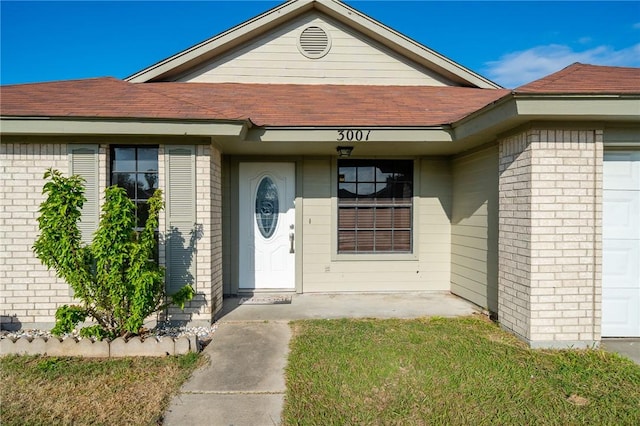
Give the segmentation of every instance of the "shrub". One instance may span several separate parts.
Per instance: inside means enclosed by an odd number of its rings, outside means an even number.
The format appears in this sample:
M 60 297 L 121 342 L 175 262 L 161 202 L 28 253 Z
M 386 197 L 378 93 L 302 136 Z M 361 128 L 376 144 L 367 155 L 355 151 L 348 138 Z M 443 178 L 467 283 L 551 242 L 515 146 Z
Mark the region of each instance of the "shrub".
M 158 226 L 158 216 L 163 207 L 162 191 L 158 189 L 148 201 L 149 215 L 142 231 L 136 232 L 134 228 L 136 222 L 135 205 L 127 196 L 125 189 L 115 186 L 106 189 L 99 225 L 91 244 L 83 244 L 78 223 L 85 200 L 83 179 L 76 175 L 65 177 L 58 170 L 48 169 L 43 178 L 49 179 L 42 188 L 47 197 L 40 207 L 38 221 L 40 233 L 32 248 L 41 262 L 69 284 L 80 304 L 60 307 L 56 313 L 56 325 L 51 332 L 58 334 L 70 332 L 81 322 L 91 317 L 97 324 L 81 329 L 81 335 L 101 338 L 122 336 L 127 337 L 139 333 L 146 317 L 175 303 L 183 308 L 185 303 L 193 297 L 194 291 L 190 285 L 186 285 L 173 295 L 165 294 L 164 269 L 152 259 L 156 244 L 155 231 Z

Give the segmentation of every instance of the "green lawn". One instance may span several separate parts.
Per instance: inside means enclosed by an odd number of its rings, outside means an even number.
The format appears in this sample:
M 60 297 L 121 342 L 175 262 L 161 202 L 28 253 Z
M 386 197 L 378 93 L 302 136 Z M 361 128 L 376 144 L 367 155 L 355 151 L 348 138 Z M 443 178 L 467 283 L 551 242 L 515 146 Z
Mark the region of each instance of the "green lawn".
M 508 425 L 543 424 L 572 425 L 587 424 L 640 425 L 640 367 L 621 357 L 598 350 L 566 351 L 531 350 L 512 336 L 481 316 L 455 319 L 387 320 L 317 320 L 292 322 L 294 332 L 287 370 L 287 392 L 283 420 L 284 425 L 434 425 Z
M 283 420 L 284 425 L 532 425 L 536 424 L 571 425 L 640 425 L 640 367 L 625 359 L 599 350 L 579 351 L 534 351 L 480 316 L 456 319 L 386 320 L 321 320 L 292 322 L 294 333 L 287 369 L 287 392 Z M 157 425 L 171 397 L 202 360 L 202 356 L 191 354 L 179 357 L 96 360 L 73 358 L 22 357 L 0 357 L 0 425 L 100 424 L 119 425 Z
M 171 397 L 199 364 L 202 358 L 197 354 L 159 358 L 97 359 L 12 356 L 0 358 L 0 422 L 3 426 L 18 425 L 157 425 Z

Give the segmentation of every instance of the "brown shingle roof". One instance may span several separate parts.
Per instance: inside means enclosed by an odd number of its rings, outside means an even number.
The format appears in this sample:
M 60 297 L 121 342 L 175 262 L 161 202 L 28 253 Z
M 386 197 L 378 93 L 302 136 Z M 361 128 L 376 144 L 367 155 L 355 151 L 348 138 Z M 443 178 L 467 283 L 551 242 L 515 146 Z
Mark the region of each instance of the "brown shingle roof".
M 462 87 L 327 85 L 213 83 L 131 83 L 113 78 L 91 79 L 7 86 L 0 87 L 0 112 L 4 116 L 147 119 L 205 120 L 249 120 L 260 126 L 434 126 L 452 123 L 508 95 L 510 91 L 502 89 L 481 89 Z M 631 68 L 596 66 L 576 63 L 554 74 L 515 89 L 514 93 L 531 94 L 640 94 L 640 68 Z
M 425 126 L 451 123 L 508 94 L 508 90 L 452 87 L 317 85 L 210 83 L 130 83 L 112 78 L 95 79 L 6 86 L 1 87 L 1 114 L 7 116 L 83 117 L 236 120 L 250 119 L 254 124 L 269 126 L 343 126 L 350 125 L 383 126 Z
M 515 93 L 560 94 L 640 94 L 640 68 L 632 68 L 592 65 L 575 63 L 555 73 L 515 89 Z
M 219 114 L 203 105 L 192 105 L 187 102 L 173 99 L 145 89 L 143 85 L 129 83 L 111 77 L 82 80 L 73 80 L 19 85 L 1 86 L 0 101 L 2 115 L 11 116 L 80 117 L 141 118 L 209 119 Z
M 213 104 L 216 109 L 231 117 L 245 115 L 258 125 L 289 126 L 338 126 L 345 125 L 388 126 L 425 126 L 451 123 L 496 100 L 510 92 L 506 90 L 478 89 L 454 87 L 384 86 L 265 84 L 243 84 L 229 83 L 213 84 L 191 83 L 147 83 L 150 89 L 169 96 L 195 103 Z

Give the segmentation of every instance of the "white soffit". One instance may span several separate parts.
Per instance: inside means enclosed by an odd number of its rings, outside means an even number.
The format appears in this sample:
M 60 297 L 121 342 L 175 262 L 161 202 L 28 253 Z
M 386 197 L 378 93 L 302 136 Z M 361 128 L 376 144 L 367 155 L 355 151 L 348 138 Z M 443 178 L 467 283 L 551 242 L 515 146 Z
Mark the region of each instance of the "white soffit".
M 314 8 L 356 30 L 416 63 L 440 73 L 445 77 L 464 86 L 483 88 L 500 88 L 500 86 L 413 40 L 337 0 L 290 0 L 254 18 L 157 63 L 126 78 L 127 81 L 138 83 L 169 79 L 245 43 L 290 20 Z

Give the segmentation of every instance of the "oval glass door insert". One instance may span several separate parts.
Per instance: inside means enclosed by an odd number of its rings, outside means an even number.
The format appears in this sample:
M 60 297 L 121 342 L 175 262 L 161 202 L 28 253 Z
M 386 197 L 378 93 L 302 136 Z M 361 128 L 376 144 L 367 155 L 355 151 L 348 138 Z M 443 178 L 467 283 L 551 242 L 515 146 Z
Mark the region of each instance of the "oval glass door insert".
M 264 238 L 270 238 L 273 234 L 277 226 L 279 207 L 278 191 L 276 186 L 270 177 L 264 177 L 259 183 L 256 194 L 255 207 L 255 215 L 258 227 L 261 233 Z

